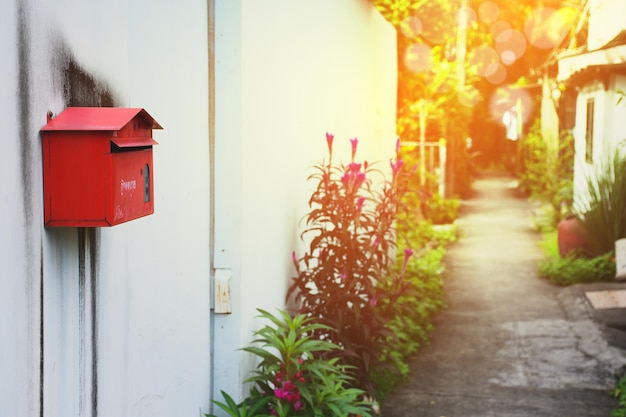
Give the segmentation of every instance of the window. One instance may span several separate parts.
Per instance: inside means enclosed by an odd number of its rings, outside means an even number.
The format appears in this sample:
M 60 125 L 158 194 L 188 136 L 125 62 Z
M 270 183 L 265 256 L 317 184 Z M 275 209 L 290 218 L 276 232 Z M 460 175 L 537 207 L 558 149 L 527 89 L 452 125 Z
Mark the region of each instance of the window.
M 591 98 L 587 100 L 586 111 L 586 130 L 585 138 L 586 143 L 585 158 L 586 162 L 593 163 L 593 145 L 594 137 L 593 139 L 594 121 L 595 103 L 595 99 Z

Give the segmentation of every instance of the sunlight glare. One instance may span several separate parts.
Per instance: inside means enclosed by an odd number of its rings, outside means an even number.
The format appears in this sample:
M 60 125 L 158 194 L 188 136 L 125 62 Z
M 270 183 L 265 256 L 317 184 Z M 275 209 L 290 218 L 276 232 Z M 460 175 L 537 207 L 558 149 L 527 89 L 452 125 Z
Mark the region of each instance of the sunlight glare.
M 556 47 L 561 42 L 569 27 L 575 22 L 577 11 L 570 7 L 565 7 L 558 10 L 547 7 L 541 7 L 532 11 L 524 23 L 524 32 L 529 42 L 534 46 L 541 49 L 550 49 Z
M 526 123 L 529 119 L 533 111 L 532 99 L 526 90 L 518 88 L 501 87 L 494 92 L 490 99 L 490 109 L 492 116 L 495 120 L 501 120 L 505 112 L 516 108 L 518 99 L 521 105 L 521 110 L 522 122 Z

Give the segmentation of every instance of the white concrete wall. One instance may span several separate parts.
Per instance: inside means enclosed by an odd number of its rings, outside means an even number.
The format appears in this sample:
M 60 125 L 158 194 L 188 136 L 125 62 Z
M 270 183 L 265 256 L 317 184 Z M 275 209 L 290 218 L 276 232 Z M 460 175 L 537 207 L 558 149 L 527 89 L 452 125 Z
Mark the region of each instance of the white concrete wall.
M 594 50 L 600 48 L 618 35 L 622 30 L 626 29 L 626 22 L 621 18 L 616 17 L 626 15 L 626 3 L 622 0 L 590 0 L 590 12 L 588 33 L 587 46 L 589 50 Z
M 359 137 L 359 156 L 370 161 L 379 161 L 384 169 L 395 148 L 395 108 L 396 76 L 395 31 L 366 0 L 274 0 L 261 2 L 252 0 L 221 0 L 216 3 L 218 17 L 229 16 L 229 20 L 216 20 L 216 109 L 216 267 L 233 269 L 233 315 L 217 316 L 215 323 L 215 396 L 220 399 L 219 391 L 224 390 L 239 399 L 248 392 L 240 383 L 248 377 L 253 364 L 249 355 L 236 350 L 250 343 L 253 331 L 259 324 L 252 320 L 258 307 L 272 310 L 285 305 L 285 293 L 293 272 L 291 257 L 292 249 L 301 254 L 307 249 L 299 239 L 300 220 L 306 211 L 312 185 L 306 182 L 312 164 L 327 156 L 326 132 L 334 132 L 336 155 L 348 162 L 351 137 Z M 239 65 L 231 65 L 233 56 Z
M 206 2 L 187 0 L 173 2 L 140 0 L 136 1 L 80 2 L 68 0 L 20 0 L 0 3 L 0 15 L 4 16 L 0 39 L 2 46 L 0 119 L 4 128 L 0 167 L 0 341 L 0 416 L 37 416 L 42 403 L 45 416 L 153 416 L 196 415 L 210 406 L 210 326 L 209 322 L 210 232 L 208 101 L 208 39 Z M 160 144 L 154 148 L 155 214 L 114 228 L 84 230 L 43 228 L 40 129 L 45 123 L 47 110 L 59 113 L 65 108 L 63 68 L 71 61 L 120 107 L 144 107 L 166 129 L 154 133 Z
M 5 16 L 0 35 L 4 58 L 0 63 L 2 150 L 0 154 L 0 373 L 0 416 L 148 416 L 197 415 L 210 409 L 211 392 L 225 389 L 236 397 L 244 394 L 242 383 L 254 364 L 237 349 L 249 344 L 255 324 L 256 308 L 281 308 L 292 271 L 291 250 L 305 251 L 299 239 L 299 221 L 305 212 L 311 185 L 305 181 L 312 163 L 326 156 L 325 132 L 336 133 L 336 155 L 348 159 L 351 136 L 360 138 L 359 155 L 386 168 L 395 144 L 395 32 L 366 0 L 325 0 L 291 1 L 215 0 L 215 148 L 212 156 L 209 140 L 209 33 L 206 1 L 112 0 L 104 3 L 67 0 L 18 0 L 0 3 L 0 15 Z M 43 227 L 43 214 L 40 128 L 45 124 L 47 110 L 60 114 L 71 96 L 82 96 L 93 105 L 109 99 L 117 107 L 144 107 L 165 129 L 153 133 L 160 144 L 154 148 L 155 214 L 110 229 L 55 229 Z M 211 316 L 209 283 L 212 267 L 232 270 L 233 314 Z M 88 89 L 68 95 L 67 70 L 70 63 Z M 215 195 L 211 200 L 211 171 L 215 171 Z M 215 248 L 210 248 L 212 232 L 215 236 Z
M 601 82 L 592 83 L 581 89 L 577 97 L 577 104 L 576 119 L 574 131 L 576 155 L 574 172 L 575 198 L 578 202 L 586 196 L 586 177 L 595 173 L 601 162 L 605 160 L 608 153 L 613 152 L 616 146 L 626 140 L 626 127 L 623 123 L 626 117 L 626 100 L 618 104 L 620 95 L 616 91 L 626 89 L 626 76 L 614 76 L 610 83 L 610 87 L 606 92 Z M 595 100 L 594 140 L 593 153 L 593 163 L 585 162 L 586 140 L 586 117 L 587 101 L 591 98 Z

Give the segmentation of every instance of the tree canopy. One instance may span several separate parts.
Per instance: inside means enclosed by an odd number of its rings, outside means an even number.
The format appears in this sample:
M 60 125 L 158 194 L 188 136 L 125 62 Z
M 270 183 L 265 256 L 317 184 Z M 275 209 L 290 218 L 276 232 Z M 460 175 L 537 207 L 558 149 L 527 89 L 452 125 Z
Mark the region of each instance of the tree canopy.
M 502 115 L 522 95 L 526 124 L 538 111 L 534 103 L 540 90 L 532 88 L 546 72 L 552 68 L 549 64 L 557 49 L 567 45 L 580 31 L 582 0 L 525 0 L 517 3 L 506 0 L 372 0 L 373 4 L 397 30 L 398 62 L 398 132 L 404 141 L 414 141 L 419 131 L 418 109 L 425 107 L 428 116 L 426 129 L 428 140 L 436 141 L 445 136 L 455 153 L 455 170 L 463 170 L 462 148 L 466 138 L 471 136 L 475 147 L 486 157 L 489 152 L 496 151 L 502 131 Z M 462 191 L 464 184 L 456 184 L 457 191 Z M 465 177 L 460 171 L 456 178 Z

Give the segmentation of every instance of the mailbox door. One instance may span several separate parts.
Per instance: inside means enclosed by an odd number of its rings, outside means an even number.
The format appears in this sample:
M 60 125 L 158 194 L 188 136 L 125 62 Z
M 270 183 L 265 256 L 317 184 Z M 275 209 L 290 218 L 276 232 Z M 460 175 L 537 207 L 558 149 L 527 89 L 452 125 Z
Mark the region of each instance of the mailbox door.
M 106 154 L 105 161 L 108 193 L 106 203 L 107 221 L 111 226 L 154 213 L 153 167 L 153 154 L 151 149 L 136 149 L 128 151 Z

